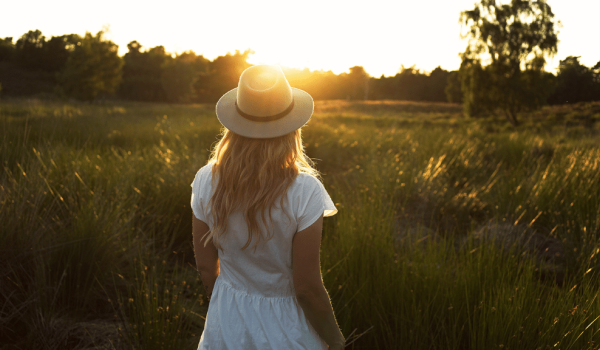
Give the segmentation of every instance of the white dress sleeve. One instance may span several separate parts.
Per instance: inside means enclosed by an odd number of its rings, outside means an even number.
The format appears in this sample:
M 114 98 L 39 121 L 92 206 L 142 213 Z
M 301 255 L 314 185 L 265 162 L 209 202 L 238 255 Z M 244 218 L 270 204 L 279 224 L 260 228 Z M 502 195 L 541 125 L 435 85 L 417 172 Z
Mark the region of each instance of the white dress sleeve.
M 211 172 L 206 170 L 206 166 L 199 170 L 196 174 L 195 178 L 191 185 L 192 188 L 191 205 L 192 210 L 196 218 L 208 224 L 206 216 L 206 206 L 210 198 L 210 194 Z
M 297 214 L 298 231 L 302 231 L 311 225 L 321 217 L 326 217 L 335 215 L 338 211 L 323 185 L 319 180 L 312 176 L 306 176 L 306 182 L 302 188 L 302 192 L 300 196 L 300 201 Z

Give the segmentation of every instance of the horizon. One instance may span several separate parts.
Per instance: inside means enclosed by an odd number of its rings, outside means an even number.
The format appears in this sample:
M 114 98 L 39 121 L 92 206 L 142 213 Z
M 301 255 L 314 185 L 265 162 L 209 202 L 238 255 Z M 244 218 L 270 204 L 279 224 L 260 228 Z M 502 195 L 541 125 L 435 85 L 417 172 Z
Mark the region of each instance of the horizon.
M 366 7 L 351 7 L 346 3 L 336 0 L 324 4 L 314 0 L 303 2 L 301 7 L 296 4 L 264 0 L 250 4 L 243 2 L 222 4 L 215 2 L 197 2 L 176 0 L 167 8 L 140 6 L 140 1 L 120 2 L 110 0 L 101 7 L 94 10 L 95 16 L 80 16 L 80 4 L 72 0 L 53 2 L 34 1 L 26 4 L 14 2 L 5 5 L 6 13 L 25 14 L 29 16 L 14 15 L 0 23 L 0 37 L 13 37 L 14 42 L 27 31 L 39 29 L 46 38 L 73 33 L 82 35 L 86 32 L 96 33 L 107 27 L 106 38 L 117 43 L 121 57 L 127 52 L 127 43 L 137 40 L 145 50 L 162 44 L 168 53 L 179 54 L 185 51 L 192 51 L 210 60 L 237 51 L 253 50 L 254 54 L 249 56 L 248 62 L 252 64 L 277 64 L 287 68 L 317 71 L 331 71 L 336 74 L 348 72 L 350 67 L 361 66 L 373 77 L 394 76 L 403 67 L 414 67 L 423 72 L 430 72 L 438 66 L 449 71 L 458 69 L 460 62 L 459 53 L 465 50 L 467 42 L 460 38 L 461 28 L 459 21 L 460 12 L 472 9 L 475 2 L 471 0 L 437 1 L 428 3 L 373 1 Z M 558 53 L 546 63 L 546 70 L 556 73 L 559 61 L 569 56 L 579 56 L 582 64 L 590 67 L 600 60 L 600 46 L 588 43 L 594 33 L 600 32 L 600 24 L 593 21 L 595 13 L 600 13 L 600 3 L 593 0 L 548 1 L 556 20 L 560 21 Z M 28 13 L 29 8 L 36 8 L 35 13 Z M 206 13 L 218 15 L 200 15 Z

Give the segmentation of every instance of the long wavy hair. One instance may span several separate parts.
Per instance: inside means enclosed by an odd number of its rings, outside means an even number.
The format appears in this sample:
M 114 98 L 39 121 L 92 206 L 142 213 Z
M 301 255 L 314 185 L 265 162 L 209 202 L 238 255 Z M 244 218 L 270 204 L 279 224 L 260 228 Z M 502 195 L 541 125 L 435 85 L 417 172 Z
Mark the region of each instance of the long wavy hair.
M 209 203 L 212 210 L 213 226 L 204 238 L 206 245 L 211 239 L 216 248 L 221 249 L 220 241 L 226 233 L 230 214 L 237 210 L 242 210 L 248 229 L 248 239 L 242 250 L 246 249 L 254 239 L 253 247 L 255 250 L 261 239 L 271 239 L 274 233 L 267 223 L 267 216 L 272 223 L 271 210 L 278 198 L 282 209 L 287 190 L 300 172 L 320 177 L 310 158 L 305 155 L 300 129 L 279 137 L 267 139 L 256 139 L 244 137 L 223 127 L 222 136 L 212 151 L 208 164 L 213 164 L 212 173 L 212 182 L 217 184 Z M 267 231 L 264 235 L 260 232 L 259 217 Z

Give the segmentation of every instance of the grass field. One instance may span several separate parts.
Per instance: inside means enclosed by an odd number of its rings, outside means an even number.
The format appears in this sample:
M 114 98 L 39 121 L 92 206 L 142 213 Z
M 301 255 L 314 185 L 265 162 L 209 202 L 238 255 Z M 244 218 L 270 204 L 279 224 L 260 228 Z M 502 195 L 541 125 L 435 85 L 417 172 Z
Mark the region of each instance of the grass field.
M 501 119 L 464 119 L 459 105 L 394 102 L 323 101 L 316 104 L 314 117 L 303 131 L 307 152 L 314 160 L 340 213 L 325 220 L 322 256 L 324 280 L 345 336 L 360 337 L 348 348 L 359 349 L 600 349 L 600 258 L 600 103 L 553 107 L 522 116 L 523 125 L 516 130 Z M 116 103 L 95 105 L 22 100 L 0 101 L 0 349 L 195 349 L 204 323 L 203 289 L 195 270 L 191 242 L 190 185 L 198 168 L 204 165 L 220 130 L 212 105 L 179 105 Z

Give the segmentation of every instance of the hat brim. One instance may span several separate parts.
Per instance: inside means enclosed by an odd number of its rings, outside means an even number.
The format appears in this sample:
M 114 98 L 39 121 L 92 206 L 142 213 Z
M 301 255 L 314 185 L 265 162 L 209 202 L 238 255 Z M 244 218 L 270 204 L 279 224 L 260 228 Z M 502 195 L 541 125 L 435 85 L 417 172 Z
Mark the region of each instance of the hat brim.
M 240 115 L 236 106 L 237 92 L 237 88 L 234 88 L 221 97 L 216 106 L 216 113 L 219 120 L 223 126 L 239 135 L 250 138 L 272 138 L 282 136 L 298 129 L 305 125 L 311 117 L 314 109 L 314 103 L 312 97 L 306 92 L 300 89 L 292 88 L 294 103 L 292 110 L 282 118 L 273 121 L 263 122 L 258 122 L 247 119 Z

